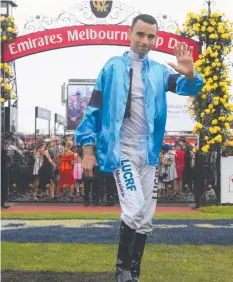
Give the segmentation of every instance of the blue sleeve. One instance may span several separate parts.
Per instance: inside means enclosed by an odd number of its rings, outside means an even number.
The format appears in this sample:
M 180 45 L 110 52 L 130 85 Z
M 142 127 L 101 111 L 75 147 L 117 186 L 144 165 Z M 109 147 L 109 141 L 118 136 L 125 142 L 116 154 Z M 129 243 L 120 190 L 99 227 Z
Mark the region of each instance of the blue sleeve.
M 183 75 L 177 79 L 176 84 L 176 92 L 178 95 L 189 96 L 197 95 L 201 90 L 204 84 L 203 81 L 202 76 L 197 72 L 195 72 L 195 75 L 193 80 L 189 80 L 186 76 Z
M 197 72 L 195 72 L 194 78 L 193 80 L 189 80 L 186 76 L 176 73 L 172 72 L 174 71 L 166 67 L 164 68 L 166 68 L 164 72 L 165 86 L 166 91 L 170 91 L 175 93 L 179 95 L 187 96 L 191 96 L 196 95 L 200 92 L 204 84 L 203 81 L 202 76 Z
M 93 146 L 96 141 L 96 137 L 99 125 L 100 125 L 102 116 L 102 105 L 103 93 L 105 78 L 105 68 L 103 68 L 100 73 L 97 79 L 88 105 L 86 109 L 85 114 L 81 123 L 77 128 L 75 133 L 75 137 L 76 145 L 81 146 Z

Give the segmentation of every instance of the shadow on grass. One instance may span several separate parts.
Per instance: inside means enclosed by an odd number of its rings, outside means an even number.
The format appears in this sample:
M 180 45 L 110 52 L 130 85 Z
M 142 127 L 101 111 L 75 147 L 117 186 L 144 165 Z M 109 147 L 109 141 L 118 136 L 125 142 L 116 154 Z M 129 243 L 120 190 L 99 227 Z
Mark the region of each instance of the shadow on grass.
M 101 282 L 113 282 L 115 281 L 114 277 L 114 273 L 113 273 L 105 272 L 107 273 L 100 272 L 96 273 L 92 272 L 51 272 L 45 271 L 47 272 L 42 272 L 34 271 L 36 272 L 18 271 L 13 271 L 9 270 L 7 271 L 2 271 L 1 277 L 1 281 L 4 282 L 65 282 Z

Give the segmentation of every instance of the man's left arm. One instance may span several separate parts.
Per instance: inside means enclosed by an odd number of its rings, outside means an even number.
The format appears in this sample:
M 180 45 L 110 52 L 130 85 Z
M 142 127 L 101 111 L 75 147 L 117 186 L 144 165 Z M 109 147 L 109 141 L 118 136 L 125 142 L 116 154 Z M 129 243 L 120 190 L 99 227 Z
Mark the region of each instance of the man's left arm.
M 201 90 L 203 86 L 203 80 L 201 75 L 197 72 L 194 73 L 194 77 L 192 78 L 188 78 L 187 76 L 177 73 L 177 74 L 168 69 L 166 72 L 165 77 L 166 81 L 166 90 L 178 94 L 178 95 L 189 96 L 197 95 Z

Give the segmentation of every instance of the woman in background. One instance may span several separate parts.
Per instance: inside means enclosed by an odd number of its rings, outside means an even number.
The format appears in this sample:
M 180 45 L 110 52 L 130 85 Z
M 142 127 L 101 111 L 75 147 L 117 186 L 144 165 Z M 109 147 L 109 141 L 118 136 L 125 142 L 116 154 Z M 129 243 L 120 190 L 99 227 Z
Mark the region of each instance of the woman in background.
M 179 143 L 177 144 L 176 145 L 175 163 L 177 173 L 177 177 L 174 183 L 175 185 L 175 193 L 178 194 L 181 192 L 182 188 L 182 182 L 184 169 L 185 163 L 185 151 L 181 149 L 181 147 Z
M 177 174 L 175 166 L 175 156 L 170 145 L 166 144 L 163 147 L 164 154 L 163 157 L 162 164 L 162 168 L 161 172 L 163 177 L 163 182 L 165 183 L 166 187 L 166 192 L 168 195 L 172 195 L 173 193 L 173 188 L 172 190 L 173 185 L 173 181 L 177 178 Z
M 37 145 L 36 149 L 35 150 L 33 155 L 34 159 L 33 176 L 33 180 L 34 180 L 33 185 L 34 191 L 33 198 L 36 202 L 38 200 L 37 196 L 38 196 L 39 176 L 39 171 L 43 163 L 42 146 L 43 145 Z
M 60 181 L 58 185 L 58 190 L 59 190 L 65 187 L 68 188 L 70 188 L 70 196 L 72 200 L 74 186 L 74 182 L 73 169 L 75 157 L 74 153 L 71 150 L 73 146 L 73 142 L 71 141 L 67 141 L 66 144 L 64 151 L 58 154 L 55 159 L 56 160 L 57 158 L 60 159 L 60 163 L 59 170 Z
M 43 162 L 43 163 L 39 171 L 39 187 L 43 190 L 45 191 L 47 183 L 48 184 L 50 184 L 50 198 L 53 199 L 54 199 L 54 192 L 55 184 L 54 173 L 53 171 L 56 166 L 55 162 L 53 161 L 47 148 L 47 146 L 44 146 L 46 147 L 42 150 Z

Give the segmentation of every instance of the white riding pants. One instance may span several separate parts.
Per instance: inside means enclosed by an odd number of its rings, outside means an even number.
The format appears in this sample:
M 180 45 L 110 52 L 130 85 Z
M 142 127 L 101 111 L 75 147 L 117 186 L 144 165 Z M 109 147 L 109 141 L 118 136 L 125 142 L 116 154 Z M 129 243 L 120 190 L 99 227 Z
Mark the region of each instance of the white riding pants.
M 155 212 L 157 200 L 158 186 L 158 165 L 157 167 L 149 165 L 146 161 L 147 157 L 147 137 L 143 136 L 132 137 L 130 136 L 122 136 L 120 141 L 121 151 L 121 167 L 112 171 L 115 179 L 119 197 L 120 204 L 122 209 L 121 219 L 131 228 L 136 230 L 137 233 L 146 234 L 151 234 L 153 229 L 152 222 Z

